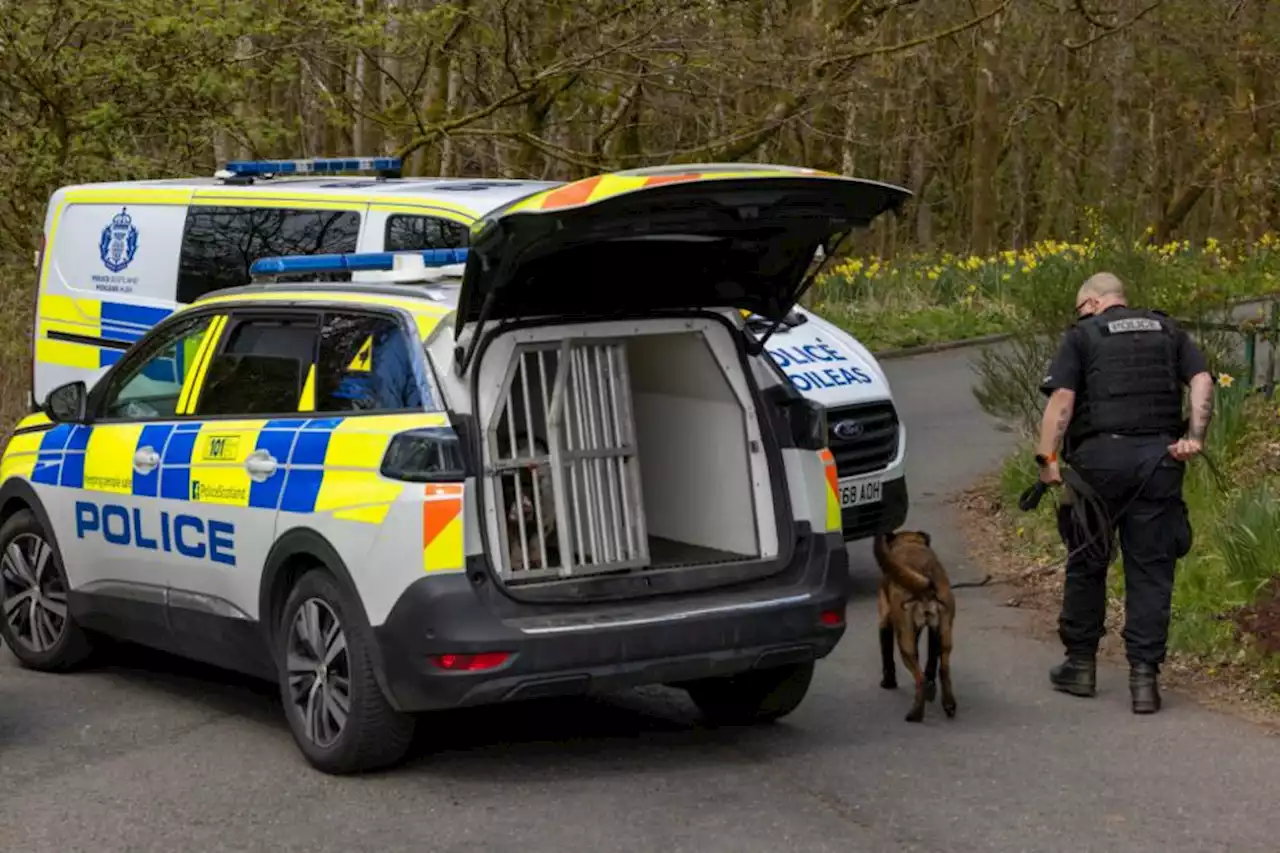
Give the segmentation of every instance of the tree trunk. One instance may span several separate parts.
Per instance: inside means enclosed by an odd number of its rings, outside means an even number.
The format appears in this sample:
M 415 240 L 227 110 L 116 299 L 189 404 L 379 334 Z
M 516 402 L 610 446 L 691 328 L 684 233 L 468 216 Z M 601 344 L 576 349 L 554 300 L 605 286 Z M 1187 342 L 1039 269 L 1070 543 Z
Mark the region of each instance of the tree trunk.
M 975 254 L 986 255 L 994 251 L 996 242 L 997 208 L 997 175 L 1000 141 L 997 71 L 998 55 L 997 43 L 1000 35 L 1001 15 L 996 15 L 988 25 L 979 29 L 976 34 L 976 90 L 972 153 L 972 200 L 970 248 Z

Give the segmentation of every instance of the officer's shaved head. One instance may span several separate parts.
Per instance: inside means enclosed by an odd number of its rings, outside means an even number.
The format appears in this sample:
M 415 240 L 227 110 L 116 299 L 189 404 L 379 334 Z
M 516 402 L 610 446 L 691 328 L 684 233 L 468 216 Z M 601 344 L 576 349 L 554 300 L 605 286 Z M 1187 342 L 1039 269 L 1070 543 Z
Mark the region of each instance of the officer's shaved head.
M 1087 301 L 1093 302 L 1091 313 L 1102 310 L 1113 305 L 1122 305 L 1126 304 L 1124 284 L 1115 274 L 1105 271 L 1094 274 L 1084 281 L 1077 294 L 1076 303 L 1079 308 Z

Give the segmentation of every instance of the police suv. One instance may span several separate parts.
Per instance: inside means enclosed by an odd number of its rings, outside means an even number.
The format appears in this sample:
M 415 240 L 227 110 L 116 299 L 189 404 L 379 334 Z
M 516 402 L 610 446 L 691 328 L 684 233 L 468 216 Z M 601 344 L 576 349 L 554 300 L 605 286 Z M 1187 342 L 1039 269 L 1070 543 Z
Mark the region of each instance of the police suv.
M 68 186 L 53 193 L 46 213 L 33 344 L 32 407 L 57 385 L 77 379 L 92 380 L 156 322 L 204 295 L 249 283 L 252 262 L 270 256 L 458 249 L 468 245 L 470 226 L 490 210 L 534 192 L 564 187 L 558 183 L 506 180 L 399 178 L 400 160 L 391 158 L 230 162 L 216 177 Z M 828 407 L 829 444 L 837 460 L 844 534 L 850 541 L 901 525 L 909 508 L 905 477 L 906 430 L 899 420 L 887 378 L 871 354 L 855 338 L 798 305 L 767 342 L 768 352 L 801 394 Z M 573 185 L 587 200 L 601 197 L 635 173 L 602 175 Z M 673 175 L 707 166 L 666 170 Z M 751 317 L 750 329 L 768 322 Z M 719 172 L 744 166 L 710 166 Z M 370 176 L 343 175 L 353 171 L 373 172 Z
M 834 234 L 864 225 L 908 196 L 901 188 L 803 170 L 630 173 L 599 194 L 575 183 L 517 198 L 476 222 L 467 250 L 422 253 L 425 262 L 462 261 L 460 287 L 441 284 L 424 268 L 416 285 L 359 280 L 363 270 L 394 268 L 394 255 L 365 253 L 258 260 L 256 271 L 303 278 L 215 290 L 157 321 L 91 383 L 76 379 L 51 389 L 38 412 L 21 421 L 0 462 L 0 632 L 25 666 L 67 670 L 88 658 L 100 636 L 121 638 L 277 681 L 294 738 L 311 765 L 330 773 L 369 769 L 398 761 L 411 741 L 415 712 L 658 683 L 682 686 L 711 721 L 770 721 L 791 712 L 804 697 L 815 665 L 843 637 L 847 576 L 835 460 L 826 445 L 824 408 L 802 396 L 760 348 L 740 312 L 782 318 L 798 295 L 817 248 Z M 349 283 L 314 280 L 341 271 Z

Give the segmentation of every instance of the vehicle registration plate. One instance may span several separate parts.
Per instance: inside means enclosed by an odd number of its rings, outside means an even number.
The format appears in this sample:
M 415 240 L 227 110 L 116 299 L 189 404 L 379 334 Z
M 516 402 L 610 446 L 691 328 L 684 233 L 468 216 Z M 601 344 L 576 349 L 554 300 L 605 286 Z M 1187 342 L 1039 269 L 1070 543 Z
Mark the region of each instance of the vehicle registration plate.
M 866 480 L 839 484 L 840 505 L 842 509 L 880 501 L 882 493 L 882 480 Z

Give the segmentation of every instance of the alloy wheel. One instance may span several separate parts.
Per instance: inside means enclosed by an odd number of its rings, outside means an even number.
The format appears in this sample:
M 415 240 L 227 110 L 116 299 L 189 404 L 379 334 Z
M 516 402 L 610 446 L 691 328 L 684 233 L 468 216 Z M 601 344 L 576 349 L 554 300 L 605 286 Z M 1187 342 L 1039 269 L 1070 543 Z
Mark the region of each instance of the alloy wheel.
M 342 734 L 350 712 L 351 698 L 350 668 L 346 637 L 336 613 L 327 603 L 318 598 L 308 598 L 298 609 L 290 629 L 287 650 L 287 662 L 289 694 L 302 723 L 306 738 L 321 748 L 331 746 Z
M 44 653 L 56 646 L 66 629 L 68 618 L 66 585 L 54 563 L 52 547 L 40 536 L 30 533 L 21 533 L 11 541 L 0 558 L 0 607 L 14 639 L 34 653 Z

